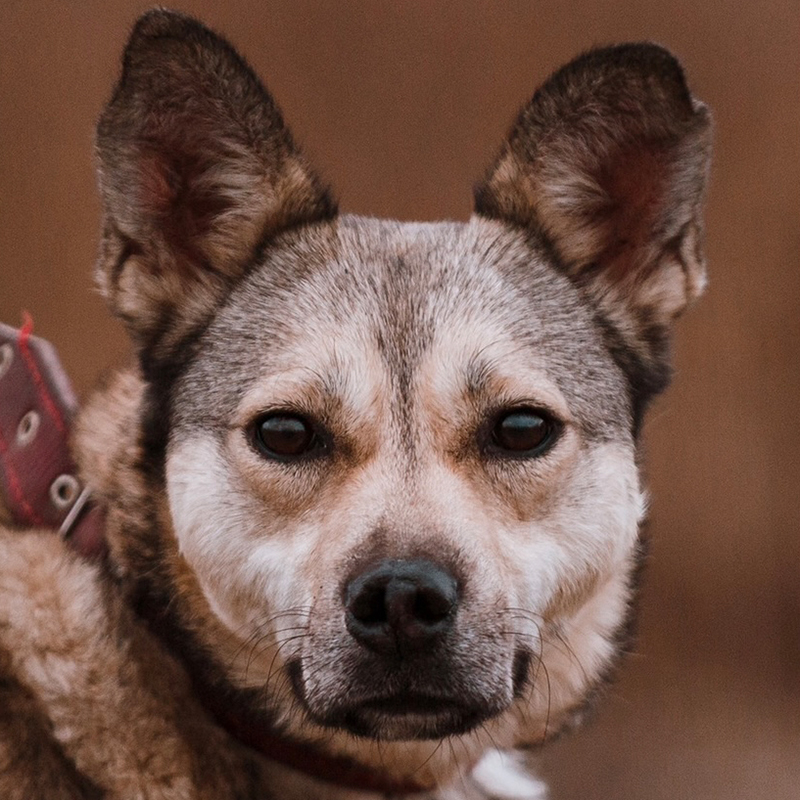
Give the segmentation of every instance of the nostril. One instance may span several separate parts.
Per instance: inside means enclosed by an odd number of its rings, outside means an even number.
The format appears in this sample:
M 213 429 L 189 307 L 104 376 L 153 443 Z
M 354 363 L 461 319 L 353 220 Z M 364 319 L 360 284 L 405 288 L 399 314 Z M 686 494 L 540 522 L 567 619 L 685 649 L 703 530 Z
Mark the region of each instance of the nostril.
M 417 592 L 414 604 L 413 611 L 415 618 L 424 623 L 435 624 L 449 616 L 455 605 L 455 596 L 451 597 L 436 589 L 420 588 Z
M 386 585 L 363 586 L 348 604 L 348 609 L 355 619 L 365 625 L 380 625 L 387 622 Z

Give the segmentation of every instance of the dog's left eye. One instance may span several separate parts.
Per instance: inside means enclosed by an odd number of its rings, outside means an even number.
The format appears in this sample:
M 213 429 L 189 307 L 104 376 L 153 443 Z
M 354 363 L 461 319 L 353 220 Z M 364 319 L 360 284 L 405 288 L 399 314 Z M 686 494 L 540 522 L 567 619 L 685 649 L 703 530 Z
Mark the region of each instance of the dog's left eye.
M 283 461 L 296 459 L 324 449 L 326 443 L 313 424 L 301 415 L 289 413 L 271 413 L 258 418 L 255 422 L 253 430 L 253 439 L 258 450 L 268 457 Z
M 497 453 L 520 457 L 534 457 L 544 453 L 557 437 L 559 426 L 546 412 L 533 409 L 515 409 L 501 414 L 495 421 L 491 433 L 491 447 Z

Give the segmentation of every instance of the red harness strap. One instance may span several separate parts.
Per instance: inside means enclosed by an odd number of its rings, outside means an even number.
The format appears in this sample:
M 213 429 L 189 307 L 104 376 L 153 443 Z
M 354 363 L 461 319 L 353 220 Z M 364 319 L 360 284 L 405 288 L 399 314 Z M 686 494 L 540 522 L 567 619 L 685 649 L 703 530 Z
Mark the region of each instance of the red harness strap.
M 0 496 L 14 523 L 27 527 L 35 526 L 56 528 L 75 550 L 86 557 L 95 558 L 105 553 L 103 508 L 91 502 L 89 489 L 81 484 L 69 447 L 69 427 L 77 407 L 77 401 L 53 347 L 46 341 L 32 335 L 32 320 L 25 314 L 22 329 L 16 330 L 0 322 Z M 212 698 L 205 697 L 203 703 L 231 735 L 271 759 L 320 780 L 349 789 L 402 796 L 428 790 L 414 781 L 391 778 L 384 773 L 345 758 L 327 755 L 312 746 L 280 738 L 265 728 L 244 723 Z
M 82 485 L 69 449 L 69 426 L 77 406 L 75 395 L 52 346 L 44 340 L 32 335 L 33 321 L 26 314 L 20 331 L 0 323 L 0 496 L 13 521 L 21 526 L 54 527 L 83 555 L 90 558 L 99 557 L 105 551 L 102 511 L 91 502 L 89 490 Z

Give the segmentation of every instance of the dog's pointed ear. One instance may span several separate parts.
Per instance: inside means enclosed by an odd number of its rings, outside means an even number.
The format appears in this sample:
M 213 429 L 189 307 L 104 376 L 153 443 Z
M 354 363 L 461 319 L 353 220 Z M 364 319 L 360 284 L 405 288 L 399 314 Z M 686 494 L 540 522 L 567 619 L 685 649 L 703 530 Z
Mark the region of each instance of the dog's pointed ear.
M 244 273 L 261 243 L 290 226 L 333 218 L 336 212 L 334 201 L 299 153 L 275 103 L 245 61 L 224 40 L 194 20 L 172 12 L 157 10 L 145 14 L 136 24 L 125 51 L 121 78 L 98 123 L 97 140 L 101 192 L 104 205 L 104 226 L 98 280 L 111 305 L 141 344 L 150 343 L 166 326 L 186 329 L 203 317 L 225 291 Z
M 536 93 L 518 117 L 500 153 L 475 195 L 478 214 L 532 229 L 548 241 L 563 269 L 586 290 L 626 342 L 646 351 L 646 340 L 663 341 L 672 320 L 702 291 L 705 281 L 701 211 L 710 156 L 710 124 L 708 110 L 690 96 L 680 65 L 670 53 L 654 44 L 627 44 L 587 52 L 555 73 Z

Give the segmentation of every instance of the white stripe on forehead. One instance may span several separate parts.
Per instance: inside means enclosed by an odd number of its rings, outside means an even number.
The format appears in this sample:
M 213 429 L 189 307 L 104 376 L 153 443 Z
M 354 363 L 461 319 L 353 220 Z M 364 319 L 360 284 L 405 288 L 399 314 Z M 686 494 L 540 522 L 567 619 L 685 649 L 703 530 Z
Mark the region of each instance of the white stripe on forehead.
M 419 264 L 435 226 L 403 225 L 408 271 L 403 271 L 404 258 L 397 257 L 394 265 L 374 265 L 374 280 L 366 283 L 359 299 L 351 292 L 338 295 L 322 290 L 342 272 L 336 270 L 307 278 L 319 300 L 316 314 L 304 316 L 302 325 L 295 323 L 268 356 L 268 372 L 257 378 L 238 405 L 235 424 L 244 424 L 258 413 L 272 407 L 294 407 L 311 412 L 341 405 L 341 411 L 355 418 L 389 412 L 398 402 L 424 415 L 425 403 L 463 404 L 474 389 L 476 375 L 485 379 L 485 392 L 497 394 L 499 403 L 535 403 L 548 407 L 566 421 L 571 417 L 568 404 L 554 377 L 548 374 L 545 355 L 535 353 L 517 334 L 514 312 L 509 308 L 514 291 L 475 248 L 470 236 L 455 237 L 448 264 L 432 264 L 426 277 Z M 462 275 L 464 280 L 443 282 L 434 276 L 449 269 Z M 337 304 L 352 304 L 350 314 L 326 314 L 326 308 Z M 406 280 L 419 283 L 417 294 L 409 295 Z M 364 263 L 345 266 L 339 269 L 366 270 Z M 395 224 L 388 239 L 399 233 Z M 351 273 L 350 284 L 358 281 Z

